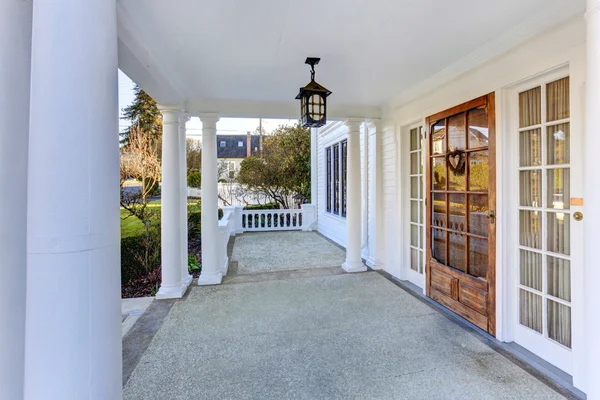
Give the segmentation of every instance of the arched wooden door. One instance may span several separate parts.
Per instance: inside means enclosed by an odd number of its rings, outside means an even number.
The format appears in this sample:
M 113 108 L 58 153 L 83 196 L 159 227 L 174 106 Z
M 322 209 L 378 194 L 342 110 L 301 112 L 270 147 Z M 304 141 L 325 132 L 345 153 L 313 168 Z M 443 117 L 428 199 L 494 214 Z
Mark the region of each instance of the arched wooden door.
M 495 207 L 496 203 L 495 182 L 495 111 L 494 94 L 492 93 L 426 118 L 429 129 L 428 147 L 427 200 L 427 265 L 426 290 L 428 296 L 491 334 L 495 335 Z

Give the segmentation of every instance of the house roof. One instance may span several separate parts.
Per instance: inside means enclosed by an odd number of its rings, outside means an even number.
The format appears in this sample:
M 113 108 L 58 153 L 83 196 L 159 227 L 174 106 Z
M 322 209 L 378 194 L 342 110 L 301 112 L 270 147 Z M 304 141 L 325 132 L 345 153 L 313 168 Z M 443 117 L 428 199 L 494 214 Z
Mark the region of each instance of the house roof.
M 230 158 L 246 158 L 247 154 L 247 135 L 217 135 L 217 159 Z M 253 154 L 259 151 L 260 147 L 260 135 L 251 135 L 251 153 Z

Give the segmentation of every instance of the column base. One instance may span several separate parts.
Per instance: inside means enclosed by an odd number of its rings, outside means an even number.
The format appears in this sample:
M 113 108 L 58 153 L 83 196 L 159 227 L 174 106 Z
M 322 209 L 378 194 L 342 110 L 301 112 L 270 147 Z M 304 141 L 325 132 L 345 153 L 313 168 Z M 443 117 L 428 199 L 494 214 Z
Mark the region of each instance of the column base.
M 163 286 L 161 286 L 155 297 L 157 299 L 165 299 L 182 298 L 185 293 L 187 289 L 187 285 L 181 285 L 177 287 L 170 287 L 166 288 Z
M 353 262 L 347 261 L 343 264 L 342 265 L 342 269 L 348 273 L 365 272 L 367 271 L 367 267 L 362 262 Z
M 367 266 L 375 270 L 379 270 L 383 269 L 383 262 L 382 262 L 378 259 L 373 259 L 371 258 L 366 261 Z
M 198 279 L 198 284 L 199 286 L 210 285 L 214 285 L 221 284 L 223 275 L 219 271 L 219 273 L 208 275 L 201 273 L 200 277 Z
M 184 277 L 183 282 L 184 287 L 186 287 L 187 288 L 191 283 L 193 279 L 193 276 L 188 274 Z
M 230 258 L 226 257 L 225 261 L 222 267 L 221 268 L 221 272 L 222 276 L 226 276 L 228 272 L 229 263 L 229 259 Z

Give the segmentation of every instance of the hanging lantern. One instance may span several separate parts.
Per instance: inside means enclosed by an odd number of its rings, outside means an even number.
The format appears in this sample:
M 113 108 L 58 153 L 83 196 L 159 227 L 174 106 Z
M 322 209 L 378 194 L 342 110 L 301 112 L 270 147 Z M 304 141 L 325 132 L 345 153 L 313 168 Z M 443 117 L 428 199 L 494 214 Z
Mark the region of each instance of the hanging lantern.
M 326 124 L 326 98 L 333 93 L 319 84 L 314 80 L 315 74 L 314 66 L 319 63 L 320 58 L 314 58 L 308 57 L 304 63 L 311 65 L 311 82 L 304 87 L 300 88 L 299 92 L 296 99 L 301 101 L 301 114 L 302 126 L 307 127 L 319 127 Z

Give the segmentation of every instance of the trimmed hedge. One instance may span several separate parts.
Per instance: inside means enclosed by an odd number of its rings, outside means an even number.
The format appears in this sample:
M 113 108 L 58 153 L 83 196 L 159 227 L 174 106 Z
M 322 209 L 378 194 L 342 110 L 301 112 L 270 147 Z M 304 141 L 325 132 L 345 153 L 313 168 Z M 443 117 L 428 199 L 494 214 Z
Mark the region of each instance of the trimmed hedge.
M 275 209 L 279 209 L 279 207 L 277 203 L 273 202 L 272 203 L 268 203 L 261 205 L 248 205 L 243 208 L 246 210 L 264 210 Z
M 134 236 L 126 237 L 121 239 L 121 281 L 122 285 L 128 283 L 132 280 L 142 276 L 146 272 L 143 265 L 141 265 L 136 256 L 139 254 L 143 254 L 144 250 L 144 235 Z

